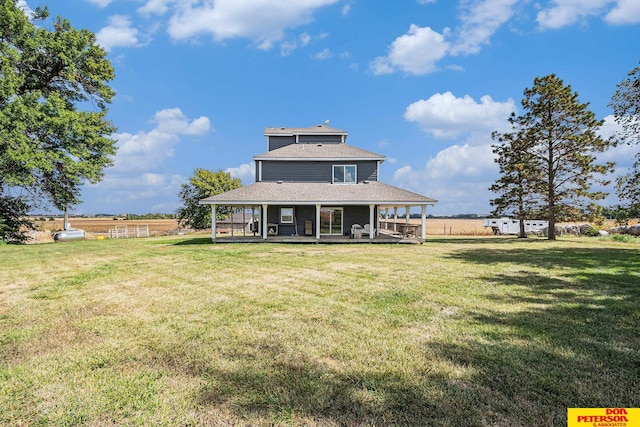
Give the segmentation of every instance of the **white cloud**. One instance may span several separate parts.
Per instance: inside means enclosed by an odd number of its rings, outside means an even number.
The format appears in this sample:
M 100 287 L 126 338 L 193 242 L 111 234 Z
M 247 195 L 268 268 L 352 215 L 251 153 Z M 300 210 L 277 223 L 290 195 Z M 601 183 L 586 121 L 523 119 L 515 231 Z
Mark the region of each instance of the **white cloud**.
M 115 47 L 137 47 L 142 45 L 138 37 L 138 30 L 132 27 L 130 18 L 122 15 L 114 15 L 109 18 L 109 25 L 99 30 L 96 34 L 96 38 L 97 44 L 101 45 L 105 50 L 109 51 Z
M 470 4 L 461 17 L 461 26 L 457 33 L 457 39 L 451 50 L 451 54 L 474 54 L 479 52 L 482 45 L 488 44 L 490 38 L 500 26 L 509 20 L 513 14 L 513 8 L 518 0 L 484 0 L 463 3 L 466 5 Z
M 209 118 L 203 117 L 189 121 L 179 108 L 160 110 L 155 115 L 153 121 L 158 125 L 149 132 L 140 132 L 136 134 L 122 133 L 115 135 L 118 142 L 118 149 L 113 168 L 113 172 L 136 172 L 149 171 L 161 165 L 168 159 L 174 155 L 174 146 L 180 142 L 180 135 L 203 135 L 210 130 Z
M 104 8 L 109 5 L 112 1 L 113 0 L 88 0 L 90 4 L 91 3 L 94 4 L 101 8 Z
M 183 139 L 192 136 L 203 135 L 212 129 L 208 118 L 204 116 L 193 120 L 188 119 L 178 107 L 157 111 L 152 121 L 156 126 L 148 132 L 142 131 L 134 134 L 125 132 L 114 135 L 118 148 L 113 167 L 106 169 L 103 180 L 97 184 L 89 185 L 90 191 L 95 195 L 91 205 L 100 206 L 99 211 L 119 213 L 162 212 L 172 212 L 180 205 L 177 196 L 181 186 L 187 179 L 181 175 L 173 172 L 166 162 L 174 156 L 177 147 Z M 174 201 L 170 201 L 170 196 L 174 196 Z
M 289 41 L 282 42 L 280 45 L 281 55 L 283 56 L 287 56 L 289 55 L 298 48 L 307 46 L 312 40 L 312 36 L 305 32 L 293 40 Z M 324 35 L 322 35 L 317 38 L 324 38 Z
M 173 0 L 147 0 L 145 4 L 138 8 L 138 12 L 144 15 L 156 15 L 161 16 L 167 13 L 170 5 L 175 1 Z
M 161 132 L 166 134 L 181 135 L 203 135 L 210 130 L 210 121 L 206 116 L 202 116 L 190 122 L 179 108 L 171 108 L 156 112 L 153 121 L 158 124 L 156 129 Z
M 312 21 L 314 12 L 323 7 L 334 4 L 339 0 L 283 0 L 276 2 L 269 0 L 251 0 L 239 1 L 235 0 L 199 1 L 180 2 L 179 8 L 175 14 L 170 18 L 168 31 L 171 37 L 177 40 L 184 40 L 203 34 L 211 34 L 216 41 L 222 41 L 235 38 L 247 38 L 253 40 L 259 48 L 267 50 L 275 43 L 283 38 L 285 30 L 298 27 Z
M 620 25 L 625 24 L 633 24 L 640 23 L 640 1 L 636 0 L 618 0 L 614 8 L 609 11 L 604 18 L 607 23 Z
M 486 214 L 492 210 L 488 202 L 497 196 L 487 189 L 499 176 L 499 169 L 494 160 L 495 156 L 492 151 L 492 143 L 490 136 L 481 137 L 468 137 L 465 141 L 449 146 L 426 160 L 423 167 L 415 167 L 411 165 L 403 165 L 394 172 L 392 182 L 397 185 L 437 199 L 438 203 L 433 210 L 433 214 L 439 215 L 469 213 Z M 639 148 L 624 144 L 612 148 L 598 155 L 598 162 L 613 161 L 617 162 L 616 171 L 608 178 L 614 181 L 616 177 L 628 171 Z M 607 116 L 599 134 L 606 139 L 620 128 L 613 120 L 613 116 Z M 600 203 L 607 205 L 617 204 L 612 185 L 601 189 L 612 194 Z
M 253 183 L 255 180 L 255 165 L 252 161 L 251 163 L 243 164 L 237 167 L 230 167 L 224 171 L 230 173 L 232 178 L 239 178 L 245 185 L 249 183 Z
M 426 176 L 432 179 L 458 177 L 476 177 L 481 176 L 489 172 L 493 172 L 497 171 L 497 167 L 494 161 L 495 155 L 493 154 L 491 144 L 473 145 L 466 143 L 463 145 L 453 145 L 439 152 L 436 156 L 429 159 L 426 164 Z
M 324 60 L 332 58 L 334 55 L 331 51 L 330 49 L 326 48 L 321 51 L 315 54 L 314 57 L 315 59 Z
M 507 120 L 510 113 L 517 109 L 514 102 L 511 98 L 504 102 L 497 102 L 487 95 L 483 96 L 478 104 L 474 99 L 467 95 L 461 98 L 456 97 L 450 92 L 433 94 L 429 99 L 416 101 L 408 106 L 404 114 L 405 120 L 417 123 L 421 129 L 437 138 L 450 138 L 471 132 L 488 133 L 505 128 L 508 124 Z
M 15 6 L 19 9 L 30 19 L 34 16 L 34 12 L 28 5 L 25 0 L 18 0 Z
M 576 23 L 585 17 L 599 15 L 605 11 L 606 7 L 612 3 L 627 3 L 623 1 L 613 2 L 610 0 L 552 0 L 552 6 L 541 10 L 537 15 L 537 21 L 541 29 L 556 29 Z
M 386 74 L 394 72 L 398 70 L 409 74 L 422 75 L 436 71 L 437 68 L 436 63 L 446 55 L 450 45 L 445 40 L 444 35 L 434 31 L 429 27 L 421 27 L 411 24 L 408 33 L 397 38 L 389 48 L 389 52 L 387 56 L 382 56 L 377 58 L 371 62 L 370 66 L 374 74 Z
M 489 213 L 489 200 L 494 197 L 488 189 L 498 176 L 498 168 L 495 164 L 490 142 L 480 145 L 471 145 L 466 143 L 451 146 L 441 151 L 434 157 L 429 158 L 423 168 L 415 169 L 408 165 L 398 168 L 395 172 L 392 179 L 393 183 L 403 188 L 409 189 L 436 199 L 438 203 L 434 209 L 434 214 Z

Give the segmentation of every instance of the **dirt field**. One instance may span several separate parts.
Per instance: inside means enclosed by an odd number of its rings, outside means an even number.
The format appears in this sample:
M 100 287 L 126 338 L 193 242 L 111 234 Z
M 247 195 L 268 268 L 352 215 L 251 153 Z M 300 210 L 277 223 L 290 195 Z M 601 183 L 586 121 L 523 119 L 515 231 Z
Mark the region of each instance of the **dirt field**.
M 482 225 L 482 219 L 458 219 L 436 218 L 427 218 L 427 228 L 426 226 L 427 235 L 491 235 L 493 234 L 490 228 L 484 229 Z M 421 219 L 412 218 L 409 223 L 416 224 L 421 224 Z M 393 223 L 390 221 L 388 225 L 388 229 L 392 229 Z M 399 218 L 397 223 L 404 223 L 404 219 Z M 382 223 L 380 228 L 384 229 L 384 223 Z
M 128 220 L 107 218 L 69 218 L 70 227 L 85 230 L 87 239 L 104 238 L 109 238 L 111 230 L 117 229 L 123 230 L 125 227 L 131 230 L 137 227 L 145 231 L 148 225 L 149 236 L 154 236 L 180 233 L 190 231 L 178 226 L 177 219 Z M 63 218 L 55 218 L 55 220 L 35 221 L 38 232 L 33 235 L 34 243 L 38 243 L 53 242 L 52 233 L 63 229 Z

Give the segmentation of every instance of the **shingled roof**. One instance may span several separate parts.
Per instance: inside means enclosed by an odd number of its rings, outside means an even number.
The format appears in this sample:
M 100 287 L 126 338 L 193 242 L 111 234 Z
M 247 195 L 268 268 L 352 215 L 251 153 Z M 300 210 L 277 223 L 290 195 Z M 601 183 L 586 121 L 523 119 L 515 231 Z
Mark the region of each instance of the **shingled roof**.
M 321 204 L 360 205 L 372 204 L 381 205 L 434 205 L 437 200 L 376 181 L 354 184 L 336 184 L 320 182 L 259 182 L 200 200 L 200 204 L 235 205 L 286 204 L 309 205 Z
M 297 135 L 303 135 L 307 134 L 316 135 L 339 134 L 347 135 L 349 132 L 339 129 L 333 128 L 325 124 L 318 125 L 304 128 L 276 127 L 267 127 L 264 131 L 264 135 L 267 136 L 274 135 L 272 136 Z
M 342 143 L 338 144 L 328 144 L 301 143 L 297 144 L 292 144 L 255 156 L 253 160 L 294 160 L 299 159 L 328 160 L 340 159 L 351 160 L 384 160 L 385 156 Z

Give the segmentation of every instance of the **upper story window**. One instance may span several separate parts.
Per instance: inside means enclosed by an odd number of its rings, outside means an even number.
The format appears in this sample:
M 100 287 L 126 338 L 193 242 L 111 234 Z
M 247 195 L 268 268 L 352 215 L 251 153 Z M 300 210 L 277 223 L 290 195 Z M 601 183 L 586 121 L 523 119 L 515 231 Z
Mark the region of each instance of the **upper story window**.
M 357 183 L 357 169 L 356 165 L 333 165 L 333 183 Z

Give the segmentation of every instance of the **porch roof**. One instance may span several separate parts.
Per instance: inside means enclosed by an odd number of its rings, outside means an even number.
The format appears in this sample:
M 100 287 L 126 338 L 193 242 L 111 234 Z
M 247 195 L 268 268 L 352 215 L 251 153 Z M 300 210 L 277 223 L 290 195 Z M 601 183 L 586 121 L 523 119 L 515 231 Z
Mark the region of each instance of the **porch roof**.
M 334 184 L 326 182 L 259 182 L 200 200 L 199 204 L 234 205 L 288 204 L 305 205 L 313 205 L 317 204 L 328 205 L 366 205 L 370 204 L 391 206 L 416 205 L 435 205 L 437 200 L 406 190 L 376 181 L 353 184 Z

